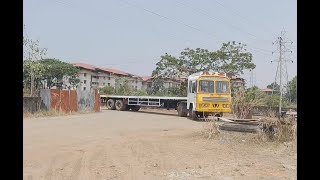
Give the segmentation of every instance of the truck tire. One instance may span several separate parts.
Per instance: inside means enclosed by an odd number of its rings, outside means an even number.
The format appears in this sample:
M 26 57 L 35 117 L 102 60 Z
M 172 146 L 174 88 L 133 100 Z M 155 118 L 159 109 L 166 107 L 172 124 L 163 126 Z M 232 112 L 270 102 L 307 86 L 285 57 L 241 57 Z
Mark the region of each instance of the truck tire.
M 238 124 L 234 123 L 225 123 L 220 126 L 220 128 L 221 130 L 228 131 L 242 132 L 253 133 L 259 133 L 260 131 L 260 130 L 259 126 L 255 125 Z
M 124 104 L 123 100 L 116 100 L 115 104 L 116 110 L 121 111 L 122 111 L 126 110 L 127 106 L 128 105 Z
M 131 110 L 134 111 L 139 111 L 140 108 L 142 108 L 138 105 L 135 105 L 131 107 Z
M 177 108 L 178 114 L 178 116 L 182 117 L 186 117 L 188 112 L 187 110 L 187 106 L 186 103 L 179 103 Z
M 115 104 L 115 100 L 113 99 L 108 99 L 106 103 L 107 109 L 111 110 L 115 110 L 116 109 Z
M 190 117 L 192 120 L 198 121 L 198 119 L 197 112 L 193 110 L 191 110 Z
M 209 114 L 206 112 L 202 112 L 199 114 L 200 118 L 208 118 Z
M 189 110 L 189 118 L 196 121 L 198 120 L 197 112 L 193 110 L 193 106 L 190 105 Z

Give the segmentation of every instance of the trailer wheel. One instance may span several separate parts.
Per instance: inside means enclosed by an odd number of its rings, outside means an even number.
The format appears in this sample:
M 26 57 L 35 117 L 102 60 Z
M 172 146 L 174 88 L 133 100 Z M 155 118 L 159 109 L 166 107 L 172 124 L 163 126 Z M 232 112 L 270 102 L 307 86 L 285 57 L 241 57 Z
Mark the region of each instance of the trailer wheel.
M 186 103 L 179 103 L 177 108 L 178 114 L 178 116 L 182 117 L 186 117 L 188 112 L 187 109 Z
M 131 108 L 131 106 L 127 105 L 125 109 L 125 111 L 129 111 Z
M 139 111 L 141 107 L 139 105 L 135 105 L 131 107 L 131 110 L 134 111 Z
M 115 104 L 115 100 L 113 99 L 108 99 L 108 101 L 106 103 L 107 109 L 111 110 L 115 110 L 116 109 Z
M 125 103 L 121 100 L 116 100 L 115 104 L 116 110 L 122 111 L 126 110 L 127 106 L 128 105 L 124 104 Z

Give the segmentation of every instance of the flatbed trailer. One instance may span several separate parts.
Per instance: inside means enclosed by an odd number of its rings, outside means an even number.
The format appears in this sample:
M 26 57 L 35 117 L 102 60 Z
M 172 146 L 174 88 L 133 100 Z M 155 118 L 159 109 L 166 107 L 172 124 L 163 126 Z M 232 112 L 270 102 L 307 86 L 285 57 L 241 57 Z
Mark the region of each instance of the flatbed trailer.
M 150 96 L 137 96 L 115 95 L 100 95 L 103 104 L 104 102 L 108 109 L 113 110 L 126 111 L 124 110 L 138 111 L 142 107 L 154 107 L 170 109 L 174 109 L 178 111 L 178 116 L 187 118 L 188 114 L 191 119 L 196 120 L 200 118 L 208 117 L 210 115 L 221 117 L 223 116 L 223 113 L 231 113 L 231 97 L 230 78 L 227 77 L 225 73 L 213 72 L 205 71 L 192 74 L 188 76 L 187 95 L 186 97 Z
M 172 97 L 150 96 L 132 96 L 112 95 L 100 95 L 100 96 L 102 103 L 106 105 L 108 109 L 114 110 L 118 110 L 122 111 L 127 110 L 137 111 L 142 107 L 155 107 L 168 109 L 173 109 L 177 110 L 178 105 L 183 102 L 187 103 L 187 97 Z

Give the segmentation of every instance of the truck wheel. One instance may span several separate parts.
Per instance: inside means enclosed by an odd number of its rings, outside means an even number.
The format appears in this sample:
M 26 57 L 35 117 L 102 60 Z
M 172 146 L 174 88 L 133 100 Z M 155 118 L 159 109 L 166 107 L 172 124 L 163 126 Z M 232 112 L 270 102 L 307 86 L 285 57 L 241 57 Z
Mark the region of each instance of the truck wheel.
M 140 107 L 141 106 L 135 105 L 137 106 L 132 106 L 131 109 L 133 111 L 139 111 Z
M 178 108 L 177 106 L 178 116 L 182 117 L 186 117 L 188 112 L 187 113 L 187 108 L 185 103 L 179 103 Z
M 107 109 L 111 110 L 115 110 L 116 109 L 115 104 L 115 100 L 113 99 L 108 99 L 108 101 L 106 103 Z
M 192 110 L 191 117 L 191 119 L 197 121 L 198 119 L 198 117 L 197 112 Z
M 127 106 L 127 104 L 126 106 L 122 100 L 116 100 L 115 104 L 116 110 L 122 111 L 126 110 Z
M 197 112 L 192 109 L 192 107 L 190 107 L 189 114 L 189 118 L 196 121 L 198 120 Z
M 199 114 L 200 118 L 208 118 L 209 114 L 205 112 L 202 112 Z

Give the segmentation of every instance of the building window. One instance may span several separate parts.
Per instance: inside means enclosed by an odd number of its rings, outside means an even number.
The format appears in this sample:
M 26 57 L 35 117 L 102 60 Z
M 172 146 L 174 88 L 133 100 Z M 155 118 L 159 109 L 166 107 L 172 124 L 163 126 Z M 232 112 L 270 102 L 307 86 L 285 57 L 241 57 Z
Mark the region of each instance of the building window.
M 97 79 L 99 79 L 99 76 L 96 76 Z
M 105 83 L 103 83 L 103 86 L 105 86 Z
M 134 82 L 137 84 L 137 81 Z
M 84 92 L 86 89 L 86 87 L 83 87 Z
M 135 89 L 137 89 L 137 86 L 135 86 Z
M 108 80 L 110 80 L 110 77 L 108 77 Z
M 86 80 L 85 79 L 83 83 L 86 84 Z
M 108 83 L 108 86 L 110 86 L 110 83 Z
M 103 77 L 104 79 L 105 81 L 105 77 Z
M 84 73 L 84 77 L 88 76 L 86 75 L 88 74 Z

